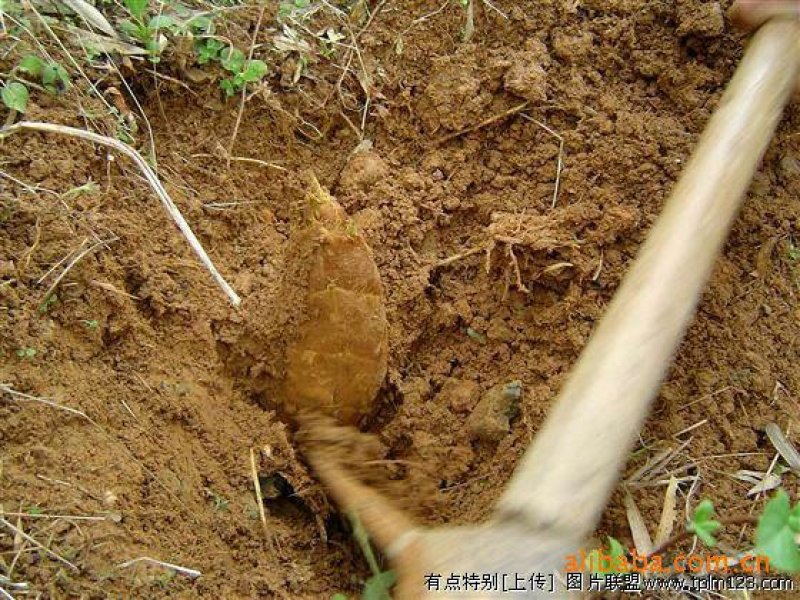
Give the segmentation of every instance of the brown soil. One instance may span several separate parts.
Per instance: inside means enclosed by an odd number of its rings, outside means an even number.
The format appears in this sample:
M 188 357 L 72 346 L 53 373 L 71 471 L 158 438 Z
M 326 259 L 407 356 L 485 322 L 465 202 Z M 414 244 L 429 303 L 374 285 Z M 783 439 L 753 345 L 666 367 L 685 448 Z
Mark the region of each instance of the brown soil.
M 337 591 L 356 595 L 369 571 L 350 534 L 305 466 L 288 425 L 275 413 L 288 344 L 303 316 L 303 300 L 292 283 L 307 269 L 286 240 L 301 221 L 309 170 L 333 192 L 371 246 L 385 290 L 389 334 L 388 373 L 366 429 L 377 435 L 397 497 L 422 523 L 471 522 L 485 517 L 537 429 L 689 156 L 741 53 L 742 41 L 716 4 L 607 0 L 495 3 L 508 19 L 477 1 L 474 37 L 466 44 L 460 38 L 465 13 L 458 2 L 387 2 L 359 39 L 360 55 L 337 88 L 342 71 L 323 57 L 294 85 L 296 56 L 276 65 L 268 88 L 247 102 L 232 154 L 275 163 L 280 169 L 219 157 L 236 125 L 238 102 L 219 106 L 217 89 L 138 77 L 134 90 L 152 126 L 161 178 L 213 259 L 244 300 L 240 311 L 229 307 L 133 166 L 81 141 L 26 133 L 3 142 L 3 171 L 38 190 L 0 179 L 0 327 L 0 381 L 26 394 L 49 399 L 80 414 L 5 393 L 0 402 L 0 503 L 6 512 L 113 516 L 100 522 L 5 516 L 80 568 L 78 573 L 27 546 L 17 560 L 13 575 L 49 597 L 116 597 L 326 598 Z M 775 421 L 799 443 L 800 267 L 797 257 L 800 176 L 800 103 L 786 113 L 646 427 L 631 472 L 669 446 L 687 445 L 665 468 L 680 477 L 698 475 L 689 504 L 709 496 L 724 515 L 759 509 L 763 502 L 746 497 L 750 485 L 730 477 L 739 469 L 766 470 L 774 454 L 763 427 Z M 514 379 L 522 382 L 522 397 L 508 434 L 475 439 L 466 423 L 483 392 Z M 73 98 L 38 97 L 28 117 L 84 127 Z M 652 533 L 658 524 L 668 474 L 632 491 Z M 62 259 L 81 245 L 114 238 L 81 259 L 58 284 L 56 301 L 40 307 Z M 617 494 L 597 531 L 631 542 L 621 494 Z M 116 565 L 145 555 L 203 571 L 196 580 L 157 569 Z M 251 475 L 250 448 L 255 448 L 266 501 L 267 536 L 259 519 Z M 371 94 L 365 129 L 374 149 L 353 156 L 366 88 Z M 556 207 L 551 209 L 560 141 L 526 114 L 563 136 L 563 165 Z M 526 102 L 526 110 L 459 136 L 444 138 Z M 2 561 L 11 562 L 20 544 L 1 532 Z M 494 245 L 487 269 L 483 251 L 446 263 L 448 256 Z M 92 179 L 95 191 L 57 198 L 61 194 Z M 692 482 L 679 487 L 679 521 Z M 783 485 L 796 498 L 798 479 L 786 474 Z M 238 13 L 252 26 L 256 9 Z

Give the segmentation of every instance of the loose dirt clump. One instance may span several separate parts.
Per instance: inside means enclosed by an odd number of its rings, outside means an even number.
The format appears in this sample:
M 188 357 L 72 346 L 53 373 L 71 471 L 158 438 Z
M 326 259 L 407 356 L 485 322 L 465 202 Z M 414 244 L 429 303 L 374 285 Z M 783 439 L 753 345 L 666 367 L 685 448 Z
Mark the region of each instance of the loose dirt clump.
M 359 56 L 336 44 L 329 58 L 314 49 L 307 72 L 300 52 L 286 51 L 263 85 L 248 96 L 238 125 L 239 96 L 224 103 L 216 86 L 138 75 L 130 83 L 151 128 L 160 177 L 219 269 L 244 300 L 232 309 L 128 161 L 80 141 L 29 133 L 3 141 L 0 181 L 0 426 L 0 502 L 6 519 L 76 567 L 69 566 L 0 528 L 2 563 L 44 596 L 329 598 L 334 592 L 356 595 L 369 572 L 348 528 L 309 471 L 290 424 L 279 412 L 289 350 L 306 318 L 308 268 L 289 240 L 304 221 L 309 169 L 336 198 L 373 254 L 385 295 L 387 373 L 374 400 L 376 413 L 364 425 L 370 452 L 358 456 L 395 499 L 425 524 L 474 522 L 485 517 L 536 431 L 680 173 L 736 64 L 743 41 L 724 16 L 730 3 L 512 2 L 475 3 L 475 34 L 462 43 L 465 13 L 460 3 L 386 2 L 368 24 L 352 25 Z M 763 430 L 774 421 L 798 444 L 800 262 L 797 211 L 800 105 L 792 104 L 780 126 L 629 464 L 631 474 L 670 449 L 671 460 L 629 488 L 649 528 L 657 526 L 669 477 L 679 478 L 677 522 L 704 496 L 728 514 L 761 508 L 734 474 L 741 469 L 767 471 L 775 452 Z M 31 96 L 28 118 L 84 127 L 88 113 L 99 130 L 113 135 L 117 123 L 100 104 L 77 107 L 74 97 Z M 476 436 L 467 423 L 487 392 L 517 381 L 521 391 L 504 432 Z M 610 504 L 598 533 L 632 542 L 621 493 Z M 196 578 L 142 563 L 120 566 L 143 555 L 200 571 Z M 258 9 L 231 10 L 253 36 Z M 257 41 L 271 44 L 279 30 L 263 26 Z M 254 490 L 254 471 L 265 499 L 263 522 Z M 797 478 L 786 473 L 782 485 L 796 496 Z M 140 150 L 149 149 L 148 135 L 138 135 Z M 268 2 L 265 24 L 279 9 Z

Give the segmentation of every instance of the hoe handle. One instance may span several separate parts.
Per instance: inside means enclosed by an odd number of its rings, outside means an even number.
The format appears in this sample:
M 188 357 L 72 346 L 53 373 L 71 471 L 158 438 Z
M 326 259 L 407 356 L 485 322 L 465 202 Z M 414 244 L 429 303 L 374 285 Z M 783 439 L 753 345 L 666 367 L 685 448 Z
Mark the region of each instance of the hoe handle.
M 757 32 L 657 222 L 575 366 L 552 411 L 518 467 L 496 509 L 495 519 L 520 518 L 537 530 L 581 538 L 591 533 L 616 483 L 627 456 L 693 314 L 752 177 L 775 130 L 800 70 L 800 21 L 771 20 Z

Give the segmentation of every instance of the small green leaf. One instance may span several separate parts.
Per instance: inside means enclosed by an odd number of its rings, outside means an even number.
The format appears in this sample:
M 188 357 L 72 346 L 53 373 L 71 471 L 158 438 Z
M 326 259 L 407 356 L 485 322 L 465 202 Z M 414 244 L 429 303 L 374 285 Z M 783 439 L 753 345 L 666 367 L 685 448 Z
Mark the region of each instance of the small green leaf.
M 240 73 L 244 65 L 245 57 L 242 51 L 234 47 L 228 47 L 221 51 L 220 56 L 221 64 L 224 69 L 232 73 Z
M 391 600 L 390 591 L 391 587 L 396 584 L 396 577 L 393 571 L 385 571 L 372 576 L 364 584 L 362 596 L 362 600 Z
M 794 244 L 792 240 L 789 240 L 788 245 L 788 256 L 790 260 L 794 262 L 800 260 L 800 249 Z
M 148 0 L 124 0 L 124 4 L 133 17 L 143 22 L 146 11 L 148 7 Z
M 606 554 L 601 547 L 590 552 L 587 557 L 585 567 L 593 573 L 601 575 L 627 572 L 627 565 L 625 559 L 627 552 L 620 542 L 609 535 L 608 539 L 609 550 Z
M 18 70 L 25 72 L 35 77 L 40 77 L 43 70 L 46 64 L 42 59 L 34 55 L 27 55 L 21 60 L 17 66 Z
M 3 87 L 1 95 L 3 103 L 10 109 L 23 114 L 26 111 L 29 95 L 27 88 L 21 82 L 10 82 Z
M 26 513 L 30 515 L 39 515 L 44 514 L 44 510 L 40 507 L 36 506 L 30 506 L 25 509 Z
M 51 293 L 51 294 L 44 298 L 38 307 L 38 312 L 41 314 L 46 314 L 50 309 L 52 307 L 58 303 L 58 297 L 55 293 Z
M 791 511 L 788 522 L 791 529 L 796 532 L 800 534 L 800 502 L 798 502 Z
M 68 73 L 60 64 L 54 62 L 46 65 L 42 71 L 41 78 L 43 84 L 50 92 L 63 92 L 69 85 L 70 81 Z
M 713 534 L 721 527 L 721 523 L 713 519 L 714 509 L 713 503 L 709 500 L 705 499 L 698 504 L 690 521 L 687 525 L 688 531 L 696 534 L 701 541 L 708 546 L 715 546 L 717 542 Z
M 212 39 L 207 39 L 196 42 L 195 47 L 195 51 L 197 54 L 197 64 L 205 64 L 218 57 L 219 52 L 224 45 L 223 43 L 218 40 Z
M 627 552 L 620 542 L 615 538 L 608 536 L 609 548 L 609 553 L 612 559 L 612 572 L 617 573 L 627 572 L 628 569 L 624 568 L 620 563 L 625 559 Z
M 796 505 L 794 509 L 790 509 L 790 500 L 788 494 L 783 490 L 779 490 L 767 504 L 759 519 L 755 535 L 756 549 L 757 554 L 769 558 L 770 567 L 779 570 L 792 573 L 800 572 L 800 550 L 794 540 L 794 531 L 789 521 L 790 517 L 795 517 L 800 511 Z
M 237 90 L 235 84 L 234 80 L 229 78 L 225 78 L 220 81 L 219 86 L 225 93 L 229 97 L 235 95 Z
M 694 513 L 693 520 L 699 522 L 706 521 L 713 515 L 714 511 L 714 507 L 712 501 L 704 498 L 697 506 Z
M 348 598 L 345 594 L 341 593 L 334 593 L 330 598 L 330 600 L 348 600 Z
M 117 24 L 118 28 L 125 34 L 129 36 L 137 39 L 139 38 L 140 26 L 127 19 L 120 19 Z
M 255 82 L 261 80 L 268 71 L 266 63 L 260 60 L 252 60 L 247 63 L 245 70 L 241 73 L 241 77 L 244 82 Z
M 148 23 L 147 27 L 151 30 L 162 29 L 169 29 L 175 27 L 176 23 L 174 19 L 170 16 L 161 14 L 152 17 Z
M 193 33 L 197 34 L 204 33 L 208 33 L 211 31 L 213 24 L 211 17 L 204 15 L 199 15 L 189 20 L 186 24 Z
M 159 62 L 159 58 L 165 46 L 161 42 L 160 40 L 153 37 L 146 42 L 145 47 L 148 52 L 149 56 L 149 60 L 154 63 Z
M 37 353 L 37 349 L 30 347 L 21 348 L 16 350 L 16 355 L 20 358 L 27 359 L 31 359 L 35 357 Z
M 283 19 L 289 15 L 293 12 L 294 6 L 289 3 L 284 2 L 279 4 L 279 7 L 277 15 L 278 19 Z
M 468 337 L 482 345 L 484 345 L 488 342 L 486 336 L 482 333 L 470 327 L 466 328 L 466 333 Z

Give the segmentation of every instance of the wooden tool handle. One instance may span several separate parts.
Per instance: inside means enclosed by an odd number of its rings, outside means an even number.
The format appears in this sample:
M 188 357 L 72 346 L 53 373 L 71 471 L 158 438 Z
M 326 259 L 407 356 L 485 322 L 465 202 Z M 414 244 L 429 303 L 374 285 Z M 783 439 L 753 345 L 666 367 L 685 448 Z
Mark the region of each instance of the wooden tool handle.
M 586 537 L 594 529 L 679 343 L 695 311 L 700 296 L 758 164 L 772 136 L 800 69 L 800 22 L 775 20 L 764 25 L 755 35 L 661 215 L 572 372 L 556 404 L 515 473 L 496 510 L 496 518 L 523 518 L 533 528 Z

